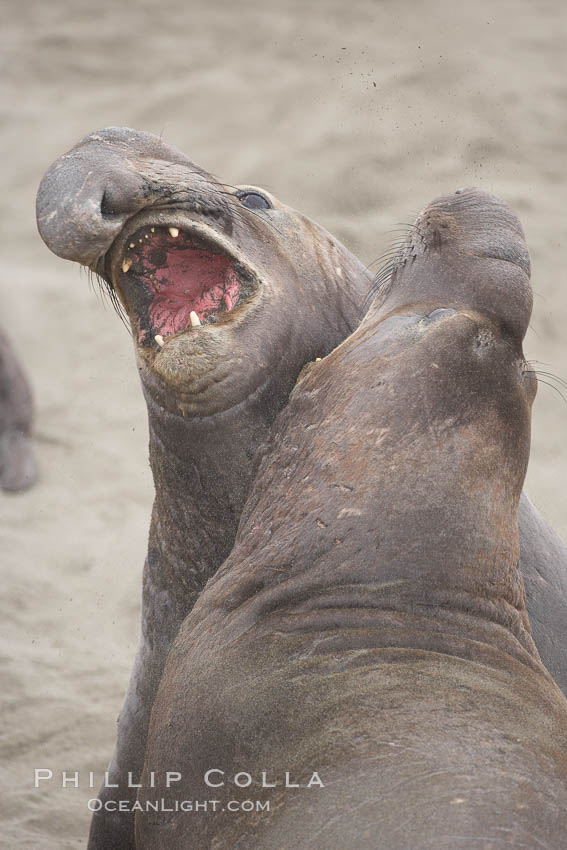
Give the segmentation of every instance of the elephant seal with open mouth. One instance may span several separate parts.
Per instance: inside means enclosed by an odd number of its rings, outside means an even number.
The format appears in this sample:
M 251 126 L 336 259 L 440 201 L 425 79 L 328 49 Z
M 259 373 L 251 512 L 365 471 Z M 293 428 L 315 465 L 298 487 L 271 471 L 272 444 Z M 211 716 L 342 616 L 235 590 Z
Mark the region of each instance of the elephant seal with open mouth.
M 532 305 L 528 255 L 518 219 L 499 198 L 469 189 L 436 200 L 421 214 L 391 277 L 356 332 L 303 376 L 276 422 L 243 514 L 233 553 L 206 586 L 172 646 L 152 712 L 142 784 L 135 807 L 138 850 L 256 850 L 346 850 L 432 850 L 496 846 L 564 848 L 567 828 L 567 701 L 539 659 L 531 634 L 519 561 L 518 507 L 529 455 L 531 407 L 537 385 L 521 351 Z
M 330 353 L 357 325 L 373 278 L 363 265 L 324 229 L 258 187 L 226 185 L 190 161 L 184 154 L 152 135 L 125 128 L 109 128 L 91 134 L 53 164 L 42 181 L 37 198 L 38 229 L 45 242 L 59 256 L 84 264 L 98 274 L 129 318 L 149 420 L 150 460 L 156 490 L 144 576 L 141 641 L 126 700 L 120 715 L 117 748 L 110 768 L 109 783 L 120 787 L 101 789 L 101 805 L 114 798 L 133 799 L 143 762 L 149 714 L 171 641 L 207 579 L 230 553 L 249 484 L 255 454 L 306 362 Z M 89 850 L 126 850 L 134 846 L 132 815 L 103 810 L 93 818 Z

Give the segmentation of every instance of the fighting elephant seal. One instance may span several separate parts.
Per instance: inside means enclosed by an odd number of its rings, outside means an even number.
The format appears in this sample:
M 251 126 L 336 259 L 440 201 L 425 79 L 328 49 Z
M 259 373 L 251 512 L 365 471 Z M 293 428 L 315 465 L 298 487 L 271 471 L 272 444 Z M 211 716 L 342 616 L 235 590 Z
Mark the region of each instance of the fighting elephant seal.
M 526 599 L 532 634 L 542 661 L 566 696 L 567 694 L 567 549 L 564 543 L 532 504 L 526 493 L 522 492 L 518 514 L 520 539 L 521 571 L 526 591 Z M 403 302 L 406 285 L 412 288 L 411 266 L 418 258 L 417 273 L 420 277 L 426 272 L 431 280 L 438 274 L 445 275 L 446 271 L 437 269 L 438 258 L 436 252 L 428 252 L 429 246 L 424 234 L 417 228 L 405 251 L 404 260 L 407 267 L 404 277 L 391 280 L 388 296 L 391 305 Z M 509 254 L 515 245 L 506 240 L 501 243 L 493 238 L 491 245 L 492 256 L 505 262 L 511 262 Z M 486 219 L 478 239 L 484 239 L 484 229 L 491 222 Z M 469 235 L 473 248 L 477 237 L 473 230 Z
M 118 728 L 118 743 L 110 769 L 109 784 L 120 788 L 102 788 L 100 800 L 133 798 L 142 765 L 150 709 L 172 639 L 203 585 L 231 550 L 248 487 L 254 455 L 306 362 L 327 354 L 356 327 L 373 276 L 328 232 L 260 188 L 227 186 L 190 161 L 184 154 L 152 135 L 125 128 L 109 128 L 91 134 L 53 164 L 42 181 L 37 198 L 38 229 L 46 243 L 59 256 L 82 263 L 98 273 L 129 316 L 149 419 L 150 459 L 156 490 L 144 576 L 141 642 Z M 132 816 L 103 810 L 93 818 L 89 849 L 126 850 L 134 845 Z
M 4 491 L 15 492 L 27 489 L 34 484 L 37 478 L 37 468 L 30 441 L 30 435 L 33 422 L 33 400 L 30 386 L 24 371 L 10 343 L 2 331 L 0 331 L 0 486 Z
M 528 256 L 519 222 L 505 204 L 487 193 L 469 190 L 436 199 L 421 215 L 392 277 L 355 333 L 302 378 L 276 422 L 243 514 L 234 550 L 206 587 L 173 644 L 153 709 L 136 819 L 137 848 L 145 850 L 312 848 L 316 850 L 431 850 L 498 846 L 563 848 L 567 826 L 567 702 L 539 659 L 530 631 L 519 564 L 518 506 L 529 454 L 531 407 L 537 384 L 524 359 L 522 344 L 531 311 Z

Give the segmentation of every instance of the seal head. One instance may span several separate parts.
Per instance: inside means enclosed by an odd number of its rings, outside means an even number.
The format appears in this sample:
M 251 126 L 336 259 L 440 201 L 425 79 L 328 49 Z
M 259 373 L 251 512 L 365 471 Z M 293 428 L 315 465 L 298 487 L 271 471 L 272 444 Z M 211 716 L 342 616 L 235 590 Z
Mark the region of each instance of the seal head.
M 338 241 L 316 224 L 258 187 L 226 185 L 190 161 L 184 154 L 150 134 L 124 128 L 108 128 L 89 135 L 50 168 L 40 186 L 37 199 L 38 228 L 46 244 L 58 255 L 82 263 L 98 274 L 122 306 L 130 321 L 145 389 L 166 410 L 204 418 L 229 409 L 269 387 L 277 387 L 277 393 L 287 394 L 305 362 L 328 353 L 356 324 L 362 313 L 361 304 L 371 282 L 370 274 Z

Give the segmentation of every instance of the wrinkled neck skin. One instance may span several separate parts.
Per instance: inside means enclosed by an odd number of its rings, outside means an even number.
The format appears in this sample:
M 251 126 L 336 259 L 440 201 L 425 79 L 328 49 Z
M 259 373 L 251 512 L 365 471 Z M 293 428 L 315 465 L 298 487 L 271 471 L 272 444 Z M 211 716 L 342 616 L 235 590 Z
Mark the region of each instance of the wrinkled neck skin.
M 187 611 L 216 567 L 230 554 L 252 473 L 253 459 L 258 446 L 265 438 L 276 411 L 269 405 L 263 405 L 255 395 L 228 410 L 203 417 L 187 417 L 162 407 L 142 378 L 148 412 L 149 432 L 149 457 L 155 485 L 155 497 L 149 538 L 148 557 L 151 564 L 159 561 L 158 569 L 173 594 Z M 280 396 L 273 387 L 273 398 Z

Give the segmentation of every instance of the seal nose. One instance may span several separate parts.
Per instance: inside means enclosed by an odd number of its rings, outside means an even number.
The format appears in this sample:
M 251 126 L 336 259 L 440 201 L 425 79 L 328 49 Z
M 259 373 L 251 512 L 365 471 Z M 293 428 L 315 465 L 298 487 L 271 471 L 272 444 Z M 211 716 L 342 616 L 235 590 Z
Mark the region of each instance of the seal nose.
M 152 202 L 152 191 L 149 180 L 144 176 L 144 163 L 154 163 L 160 160 L 185 166 L 191 164 L 185 155 L 152 134 L 126 128 L 110 127 L 90 134 L 55 162 L 46 173 L 39 187 L 36 204 L 38 230 L 45 243 L 58 256 L 93 267 L 108 249 L 128 219 Z
M 58 256 L 92 267 L 108 249 L 127 220 L 145 205 L 143 177 L 135 172 L 128 160 L 128 148 L 116 144 L 116 134 L 107 130 L 89 135 L 73 149 L 55 162 L 49 169 L 42 180 L 38 191 L 36 205 L 38 230 L 45 243 Z
M 463 188 L 450 194 L 439 196 L 426 206 L 415 222 L 396 260 L 389 285 L 379 290 L 372 312 L 372 316 L 385 316 L 388 312 L 409 304 L 426 301 L 441 308 L 468 309 L 497 318 L 519 345 L 525 334 L 531 313 L 532 295 L 530 284 L 530 259 L 520 221 L 506 202 L 496 196 L 478 188 Z

